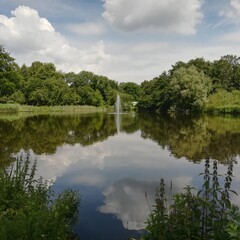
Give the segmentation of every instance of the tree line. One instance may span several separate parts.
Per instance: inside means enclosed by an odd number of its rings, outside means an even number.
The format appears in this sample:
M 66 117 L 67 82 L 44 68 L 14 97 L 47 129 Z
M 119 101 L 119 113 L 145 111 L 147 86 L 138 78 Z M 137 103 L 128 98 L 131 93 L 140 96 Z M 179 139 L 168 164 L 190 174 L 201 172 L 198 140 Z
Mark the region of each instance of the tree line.
M 0 103 L 17 103 L 38 106 L 42 106 L 47 105 L 51 106 L 58 105 L 81 105 L 104 106 L 110 106 L 114 105 L 117 94 L 120 94 L 123 101 L 123 106 L 127 107 L 133 101 L 137 101 L 139 94 L 138 92 L 140 87 L 135 83 L 131 82 L 117 84 L 119 83 L 106 77 L 97 75 L 91 72 L 83 71 L 76 74 L 72 72 L 66 73 L 59 71 L 57 71 L 55 65 L 51 63 L 43 63 L 38 61 L 34 62 L 28 67 L 24 64 L 20 67 L 5 49 L 0 45 Z
M 65 73 L 56 70 L 55 65 L 51 63 L 33 62 L 29 67 L 24 64 L 20 67 L 5 49 L 0 44 L 0 103 L 16 103 L 40 106 L 47 105 L 51 106 L 58 105 L 81 105 L 104 106 L 113 106 L 118 93 L 121 97 L 123 108 L 127 109 L 131 106 L 133 101 L 138 102 L 138 109 L 141 111 L 181 111 L 185 112 L 190 111 L 194 112 L 202 110 L 224 112 L 240 112 L 240 57 L 232 55 L 227 55 L 222 57 L 218 60 L 208 61 L 203 58 L 192 59 L 186 63 L 181 61 L 175 63 L 169 71 L 165 72 L 151 80 L 142 82 L 140 86 L 133 82 L 125 82 L 119 83 L 104 76 L 97 75 L 91 72 L 83 71 L 76 73 L 71 72 Z
M 168 72 L 164 72 L 159 76 L 149 81 L 142 82 L 141 87 L 141 92 L 138 106 L 140 110 L 163 111 L 201 111 L 205 110 L 210 111 L 235 112 L 240 112 L 240 57 L 232 55 L 226 55 L 215 61 L 207 61 L 203 58 L 192 59 L 186 63 L 181 61 L 177 62 Z

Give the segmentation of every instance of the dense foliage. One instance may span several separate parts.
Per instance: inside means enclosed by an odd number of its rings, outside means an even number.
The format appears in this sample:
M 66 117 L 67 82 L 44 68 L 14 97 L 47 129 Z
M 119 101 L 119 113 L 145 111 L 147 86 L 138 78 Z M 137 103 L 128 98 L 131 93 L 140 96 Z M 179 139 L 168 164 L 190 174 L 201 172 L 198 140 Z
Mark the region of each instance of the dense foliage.
M 71 229 L 73 224 L 77 221 L 80 202 L 78 195 L 75 191 L 69 190 L 65 191 L 58 196 L 54 196 L 54 192 L 51 189 L 48 182 L 44 182 L 41 178 L 37 180 L 35 176 L 36 168 L 36 162 L 30 167 L 30 155 L 24 156 L 22 155 L 17 161 L 15 166 L 10 169 L 0 169 L 0 176 L 0 239 L 4 240 L 13 239 L 24 239 L 28 240 L 35 239 L 45 239 L 50 240 L 65 239 L 75 239 Z
M 121 96 L 124 107 L 129 107 L 132 101 L 138 97 L 140 86 L 136 84 L 129 85 L 131 86 L 119 87 L 118 83 L 106 77 L 97 75 L 91 72 L 83 71 L 77 74 L 72 72 L 68 73 L 65 73 L 57 71 L 55 66 L 51 63 L 33 62 L 28 68 L 25 64 L 20 67 L 16 64 L 8 52 L 6 52 L 3 46 L 0 46 L 0 103 L 11 103 L 11 102 L 38 106 L 71 105 L 114 106 L 117 93 Z
M 204 182 L 201 190 L 195 195 L 194 190 L 190 185 L 186 187 L 184 193 L 178 193 L 173 196 L 173 201 L 168 207 L 165 189 L 165 184 L 163 179 L 161 179 L 160 185 L 157 191 L 155 201 L 155 205 L 149 216 L 147 229 L 149 233 L 142 239 L 149 240 L 160 240 L 175 239 L 179 240 L 194 239 L 212 239 L 216 240 L 235 239 L 239 239 L 239 227 L 240 213 L 238 207 L 230 202 L 230 193 L 235 193 L 231 188 L 233 164 L 229 164 L 225 178 L 223 187 L 221 187 L 218 172 L 218 165 L 217 161 L 212 161 L 213 168 L 211 173 L 210 166 L 211 162 L 208 158 L 205 163 Z
M 240 58 L 232 55 L 227 55 L 218 60 L 212 62 L 199 58 L 193 59 L 186 63 L 182 62 L 177 62 L 167 73 L 165 72 L 152 80 L 148 81 L 144 81 L 141 85 L 141 92 L 138 106 L 140 110 L 162 111 L 173 110 L 186 112 L 187 111 L 200 111 L 205 110 L 209 111 L 232 112 L 239 112 L 240 98 Z M 227 104 L 226 100 L 230 95 L 230 100 Z M 225 99 L 224 103 L 222 99 Z
M 122 114 L 121 121 L 120 131 L 128 133 L 139 131 L 143 139 L 149 139 L 155 142 L 162 148 L 170 149 L 175 158 L 179 159 L 183 157 L 190 161 L 198 162 L 207 157 L 214 159 L 218 159 L 221 164 L 227 164 L 232 161 L 237 161 L 237 157 L 240 153 L 240 124 L 239 117 L 205 116 L 192 116 L 184 114 L 176 118 L 168 115 L 151 114 Z M 9 156 L 14 152 L 18 152 L 22 149 L 26 150 L 31 149 L 36 155 L 55 153 L 58 146 L 65 144 L 87 146 L 106 140 L 108 138 L 117 134 L 116 115 L 99 113 L 88 115 L 67 115 L 63 114 L 59 115 L 35 115 L 31 116 L 11 115 L 0 115 L 0 165 L 9 165 Z
M 175 64 L 168 72 L 164 72 L 159 76 L 149 81 L 143 81 L 141 85 L 131 82 L 125 82 L 118 84 L 117 82 L 106 77 L 97 75 L 91 72 L 83 71 L 76 73 L 71 72 L 65 73 L 57 71 L 53 63 L 49 63 L 33 62 L 31 66 L 27 67 L 26 65 L 19 67 L 9 53 L 6 52 L 3 46 L 0 46 L 0 103 L 16 103 L 39 106 L 46 105 L 50 106 L 57 105 L 81 105 L 104 106 L 114 106 L 117 94 L 121 95 L 122 105 L 123 109 L 128 109 L 132 108 L 134 102 L 138 102 L 138 109 L 149 111 L 172 111 L 193 112 L 206 110 L 206 111 L 227 113 L 232 112 L 239 112 L 240 98 L 240 58 L 232 55 L 226 55 L 217 60 L 211 62 L 201 58 L 192 59 L 186 63 L 180 61 Z M 222 99 L 226 99 L 230 96 L 230 102 L 223 102 Z

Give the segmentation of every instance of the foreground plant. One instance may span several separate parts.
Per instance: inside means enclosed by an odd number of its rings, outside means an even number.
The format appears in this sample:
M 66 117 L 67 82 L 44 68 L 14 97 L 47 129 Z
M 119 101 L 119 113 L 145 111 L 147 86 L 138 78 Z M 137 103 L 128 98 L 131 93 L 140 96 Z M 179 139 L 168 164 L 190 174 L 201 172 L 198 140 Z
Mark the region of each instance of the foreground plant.
M 30 156 L 28 155 L 18 158 L 15 166 L 10 169 L 0 169 L 0 240 L 21 239 L 27 240 L 42 239 L 69 239 L 73 238 L 71 227 L 77 220 L 80 201 L 78 194 L 74 191 L 70 190 L 65 191 L 57 197 L 51 189 L 49 182 L 43 181 L 43 179 L 35 179 L 36 167 L 36 161 L 30 169 Z
M 239 239 L 239 223 L 240 215 L 238 207 L 231 203 L 229 193 L 237 194 L 230 189 L 232 180 L 232 175 L 233 165 L 229 164 L 223 187 L 220 187 L 217 161 L 213 161 L 213 168 L 211 173 L 210 170 L 210 161 L 208 158 L 205 163 L 204 182 L 201 190 L 196 194 L 193 193 L 193 188 L 189 186 L 185 188 L 185 192 L 175 194 L 173 198 L 173 203 L 168 207 L 166 207 L 165 183 L 163 179 L 161 179 L 160 186 L 156 193 L 155 201 L 155 205 L 149 216 L 147 223 L 147 228 L 148 234 L 142 239 L 150 240 L 187 239 L 212 239 L 216 240 L 225 239 Z

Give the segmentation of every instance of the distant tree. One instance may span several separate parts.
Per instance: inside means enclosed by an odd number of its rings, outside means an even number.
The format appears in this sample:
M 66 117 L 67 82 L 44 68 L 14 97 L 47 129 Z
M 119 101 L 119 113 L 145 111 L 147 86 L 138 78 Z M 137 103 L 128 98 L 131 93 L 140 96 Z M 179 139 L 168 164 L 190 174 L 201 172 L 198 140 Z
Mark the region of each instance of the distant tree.
M 79 95 L 77 94 L 75 89 L 69 87 L 67 83 L 64 78 L 64 74 L 58 72 L 53 64 L 49 63 L 33 62 L 31 66 L 27 68 L 24 64 L 20 70 L 23 75 L 25 80 L 24 83 L 24 91 L 27 104 L 36 105 L 74 105 L 79 103 L 80 99 Z
M 169 74 L 172 75 L 174 71 L 175 71 L 182 67 L 187 67 L 187 63 L 186 63 L 182 61 L 177 61 L 173 66 L 172 64 L 172 68 L 169 70 Z
M 24 94 L 20 91 L 15 91 L 10 97 L 10 99 L 9 97 L 10 101 L 14 102 L 15 103 L 24 104 L 26 100 Z
M 146 110 L 157 111 L 163 111 L 169 109 L 171 103 L 170 103 L 169 82 L 169 77 L 165 71 L 164 73 L 150 81 L 144 81 L 141 85 L 140 97 L 139 100 L 138 105 L 139 109 Z
M 44 80 L 52 77 L 56 77 L 60 75 L 61 75 L 61 73 L 56 71 L 56 68 L 54 64 L 50 63 L 44 63 L 37 61 L 35 62 L 33 62 L 32 65 L 28 68 L 27 72 L 27 76 L 29 77 L 33 77 L 38 79 L 39 80 Z
M 192 66 L 192 65 L 196 67 L 196 68 L 199 72 L 202 71 L 206 76 L 210 76 L 211 72 L 212 63 L 209 61 L 207 61 L 203 58 L 197 58 L 195 59 L 191 59 L 187 64 L 188 67 Z
M 133 82 L 128 82 L 124 83 L 120 83 L 119 87 L 120 91 L 121 91 L 128 94 L 132 95 L 134 101 L 138 101 L 139 100 L 140 92 L 140 86 L 137 84 Z
M 80 99 L 80 104 L 83 105 L 88 105 L 99 106 L 103 105 L 103 100 L 102 96 L 98 90 L 96 91 L 94 91 L 91 87 L 87 86 L 83 86 L 85 87 L 79 87 L 77 90 L 78 95 L 79 93 Z
M 171 99 L 172 108 L 184 111 L 188 110 L 193 111 L 197 111 L 202 110 L 207 100 L 208 93 L 211 89 L 211 82 L 209 78 L 202 72 L 197 71 L 196 67 L 192 66 L 190 67 L 181 67 L 173 72 L 172 76 L 170 81 L 169 88 L 171 95 L 170 99 Z
M 140 96 L 138 104 L 138 108 L 141 110 L 156 110 L 156 105 L 154 103 L 153 96 L 152 94 L 154 90 L 155 86 L 155 81 L 153 80 L 149 81 L 143 81 L 141 84 L 141 89 Z
M 227 55 L 222 57 L 221 58 L 221 59 L 213 62 L 212 67 L 211 75 L 210 76 L 213 82 L 214 87 L 215 89 L 220 88 L 222 88 L 226 90 L 231 90 L 235 89 L 240 90 L 240 58 L 236 56 L 231 55 Z
M 19 90 L 21 85 L 22 79 L 20 74 L 18 65 L 14 62 L 14 58 L 11 57 L 9 53 L 5 51 L 4 47 L 0 45 L 0 97 L 0 101 L 2 101 L 1 99 L 5 99 L 4 101 L 8 101 L 10 96 L 17 90 Z
M 71 88 L 75 89 L 80 96 L 81 98 L 81 104 L 85 104 L 89 105 L 94 102 L 94 106 L 99 106 L 104 104 L 107 105 L 112 105 L 115 100 L 114 101 L 113 102 L 113 97 L 114 95 L 114 100 L 116 95 L 115 93 L 118 89 L 118 85 L 116 81 L 111 80 L 106 77 L 97 75 L 91 72 L 85 71 L 81 71 L 81 72 L 77 74 L 70 72 L 72 73 L 65 74 L 65 80 Z M 89 93 L 86 93 L 88 89 Z M 101 97 L 99 95 L 100 93 Z

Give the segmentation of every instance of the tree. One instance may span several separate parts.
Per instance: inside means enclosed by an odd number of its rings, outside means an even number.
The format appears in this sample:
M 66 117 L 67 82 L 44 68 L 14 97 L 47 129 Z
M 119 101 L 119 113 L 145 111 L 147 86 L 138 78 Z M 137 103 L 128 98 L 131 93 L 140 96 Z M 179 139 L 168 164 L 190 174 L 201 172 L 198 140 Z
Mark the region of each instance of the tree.
M 76 74 L 72 72 L 67 74 L 65 74 L 65 80 L 71 88 L 76 89 L 77 93 L 80 95 L 81 99 L 81 104 L 85 104 L 89 105 L 89 104 L 94 102 L 94 106 L 100 106 L 104 104 L 108 105 L 112 105 L 115 101 L 115 97 L 113 102 L 113 96 L 117 95 L 115 93 L 118 89 L 118 85 L 116 81 L 111 80 L 106 77 L 97 75 L 91 72 L 85 71 L 81 71 L 80 73 Z M 85 92 L 88 88 L 89 93 Z
M 170 103 L 169 82 L 169 77 L 165 71 L 164 73 L 150 81 L 144 81 L 141 85 L 141 91 L 138 106 L 140 109 L 147 110 L 164 111 L 169 109 L 171 103 Z
M 94 91 L 91 87 L 87 86 L 83 86 L 85 87 L 80 87 L 77 89 L 77 93 L 78 93 L 81 99 L 80 100 L 80 104 L 83 105 L 88 105 L 99 106 L 103 105 L 103 100 L 102 96 L 98 90 L 96 91 Z
M 203 58 L 198 58 L 194 59 L 191 59 L 187 64 L 188 67 L 192 66 L 192 65 L 196 67 L 199 72 L 201 71 L 204 72 L 205 75 L 210 76 L 211 72 L 211 68 L 212 64 L 210 61 L 207 61 Z
M 150 80 L 152 81 L 145 81 L 141 83 L 141 89 L 140 96 L 138 104 L 138 108 L 141 110 L 156 110 L 156 104 L 155 106 L 152 94 L 154 90 L 155 85 L 154 84 L 154 80 Z
M 231 55 L 228 55 L 221 57 L 221 59 L 213 62 L 212 67 L 211 75 L 210 76 L 212 79 L 214 86 L 215 89 L 220 88 L 222 88 L 229 91 L 235 89 L 240 90 L 240 59 L 236 56 Z
M 19 90 L 21 85 L 22 79 L 20 74 L 18 65 L 14 62 L 14 58 L 11 57 L 9 53 L 5 51 L 4 47 L 0 45 L 0 100 L 5 98 L 5 101 L 8 101 L 10 96 L 17 90 Z
M 197 71 L 196 67 L 193 66 L 189 67 L 181 67 L 173 72 L 170 82 L 169 86 L 169 90 L 171 94 L 170 98 L 171 100 L 172 108 L 177 110 L 186 111 L 188 110 L 193 111 L 197 111 L 202 110 L 207 100 L 208 93 L 211 89 L 211 82 L 209 78 L 202 72 Z
M 140 90 L 140 86 L 137 84 L 133 82 L 128 82 L 124 83 L 120 83 L 119 87 L 122 92 L 132 95 L 132 96 L 134 100 L 134 101 L 138 101 L 139 100 Z

